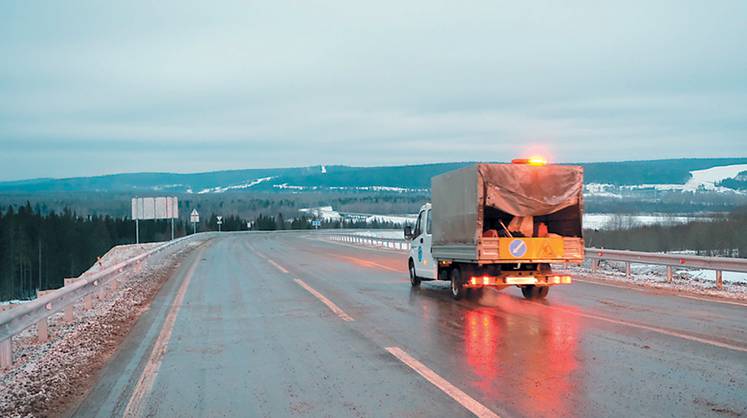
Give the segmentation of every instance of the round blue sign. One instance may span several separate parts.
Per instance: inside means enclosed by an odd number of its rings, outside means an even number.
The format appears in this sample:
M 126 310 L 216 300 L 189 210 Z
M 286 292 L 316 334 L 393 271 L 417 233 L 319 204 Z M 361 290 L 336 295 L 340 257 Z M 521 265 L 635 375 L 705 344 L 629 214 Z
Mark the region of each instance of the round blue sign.
M 511 255 L 517 258 L 523 257 L 527 251 L 527 245 L 523 240 L 519 239 L 514 239 L 509 245 L 509 251 Z

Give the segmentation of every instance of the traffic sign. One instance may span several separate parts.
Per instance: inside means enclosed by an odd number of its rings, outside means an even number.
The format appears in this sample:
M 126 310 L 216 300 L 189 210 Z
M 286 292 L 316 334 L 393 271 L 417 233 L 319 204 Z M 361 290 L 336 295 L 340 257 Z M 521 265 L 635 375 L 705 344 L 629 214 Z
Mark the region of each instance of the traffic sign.
M 190 215 L 190 221 L 193 223 L 199 223 L 199 214 L 197 210 L 195 209 L 194 208 Z

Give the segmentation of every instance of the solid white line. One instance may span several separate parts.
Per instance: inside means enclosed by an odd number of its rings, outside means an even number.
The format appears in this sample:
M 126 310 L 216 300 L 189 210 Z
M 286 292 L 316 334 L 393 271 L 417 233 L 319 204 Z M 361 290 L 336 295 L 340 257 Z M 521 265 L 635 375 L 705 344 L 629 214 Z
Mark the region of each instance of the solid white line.
M 685 295 L 676 295 L 683 298 L 693 299 L 706 302 L 710 302 L 724 304 L 734 305 L 738 306 L 747 307 L 747 304 L 734 301 L 719 300 L 702 297 L 693 296 Z
M 703 297 L 670 293 L 666 292 L 669 291 L 678 290 L 676 288 L 658 287 L 639 287 L 614 284 L 593 280 L 574 278 L 574 281 L 591 284 L 628 290 L 651 294 L 655 291 L 659 290 L 663 291 L 663 295 L 668 296 L 673 296 L 690 299 L 708 302 L 733 305 L 747 307 L 747 304 L 736 301 L 725 300 L 721 299 L 715 299 Z
M 353 321 L 354 319 L 335 304 L 330 300 L 307 284 L 303 280 L 299 279 L 294 279 L 294 281 L 318 299 L 323 303 L 334 313 L 339 317 L 345 321 Z
M 562 308 L 554 307 L 549 307 L 552 309 L 561 311 L 570 314 L 611 323 L 645 330 L 700 343 L 741 352 L 747 352 L 747 347 L 738 346 L 731 344 L 718 341 L 695 336 L 661 328 L 604 317 L 586 313 L 574 312 Z
M 153 347 L 145 367 L 136 384 L 123 415 L 126 417 L 139 417 L 144 416 L 143 405 L 143 401 L 150 392 L 160 367 L 161 361 L 165 355 L 172 332 L 175 321 L 194 272 L 204 250 L 201 250 L 196 256 L 192 265 L 183 280 L 165 320 L 160 333 Z
M 500 418 L 498 415 L 453 385 L 423 364 L 398 347 L 385 347 L 387 351 L 405 364 L 414 370 L 424 378 L 455 400 L 472 413 L 481 418 Z

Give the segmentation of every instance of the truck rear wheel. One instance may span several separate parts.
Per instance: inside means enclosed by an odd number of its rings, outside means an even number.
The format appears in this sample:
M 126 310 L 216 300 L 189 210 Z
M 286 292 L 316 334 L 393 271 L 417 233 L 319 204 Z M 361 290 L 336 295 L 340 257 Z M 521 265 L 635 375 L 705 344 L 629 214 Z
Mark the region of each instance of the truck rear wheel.
M 467 290 L 464 288 L 464 284 L 461 278 L 461 274 L 458 268 L 454 268 L 451 272 L 450 277 L 451 283 L 450 287 L 452 296 L 455 300 L 459 300 L 463 298 Z
M 411 285 L 413 287 L 418 287 L 421 283 L 421 278 L 417 277 L 415 268 L 414 263 L 411 259 L 409 262 L 409 273 Z
M 542 286 L 528 285 L 521 287 L 522 293 L 525 298 L 530 300 L 543 299 L 548 295 L 549 291 L 549 286 Z

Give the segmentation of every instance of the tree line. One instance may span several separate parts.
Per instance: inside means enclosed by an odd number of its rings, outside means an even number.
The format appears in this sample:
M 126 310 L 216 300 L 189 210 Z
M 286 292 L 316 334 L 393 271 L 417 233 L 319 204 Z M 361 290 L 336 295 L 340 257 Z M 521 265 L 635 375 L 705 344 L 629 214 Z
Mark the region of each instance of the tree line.
M 653 252 L 694 251 L 697 255 L 747 258 L 747 207 L 743 207 L 723 217 L 712 220 L 694 221 L 685 224 L 633 226 L 607 230 L 588 230 L 584 232 L 586 245 L 592 247 Z
M 33 207 L 28 203 L 18 207 L 9 206 L 6 210 L 0 210 L 0 300 L 29 299 L 34 297 L 36 290 L 56 289 L 62 286 L 66 277 L 76 277 L 88 269 L 113 246 L 136 243 L 135 223 L 127 217 L 114 217 L 107 215 L 90 215 L 82 216 L 67 207 L 60 212 L 46 210 L 37 205 Z M 260 214 L 256 218 L 248 219 L 235 215 L 223 216 L 221 229 L 225 231 L 297 229 L 312 229 L 311 218 L 302 217 L 287 219 L 280 213 L 274 216 Z M 171 222 L 167 220 L 139 221 L 140 242 L 165 241 L 171 239 Z M 323 221 L 320 228 L 393 228 L 398 226 L 387 222 L 357 223 L 334 221 Z M 197 231 L 218 231 L 217 217 L 214 213 L 197 225 Z M 192 225 L 186 220 L 176 220 L 175 225 L 175 237 L 181 237 L 193 231 Z

